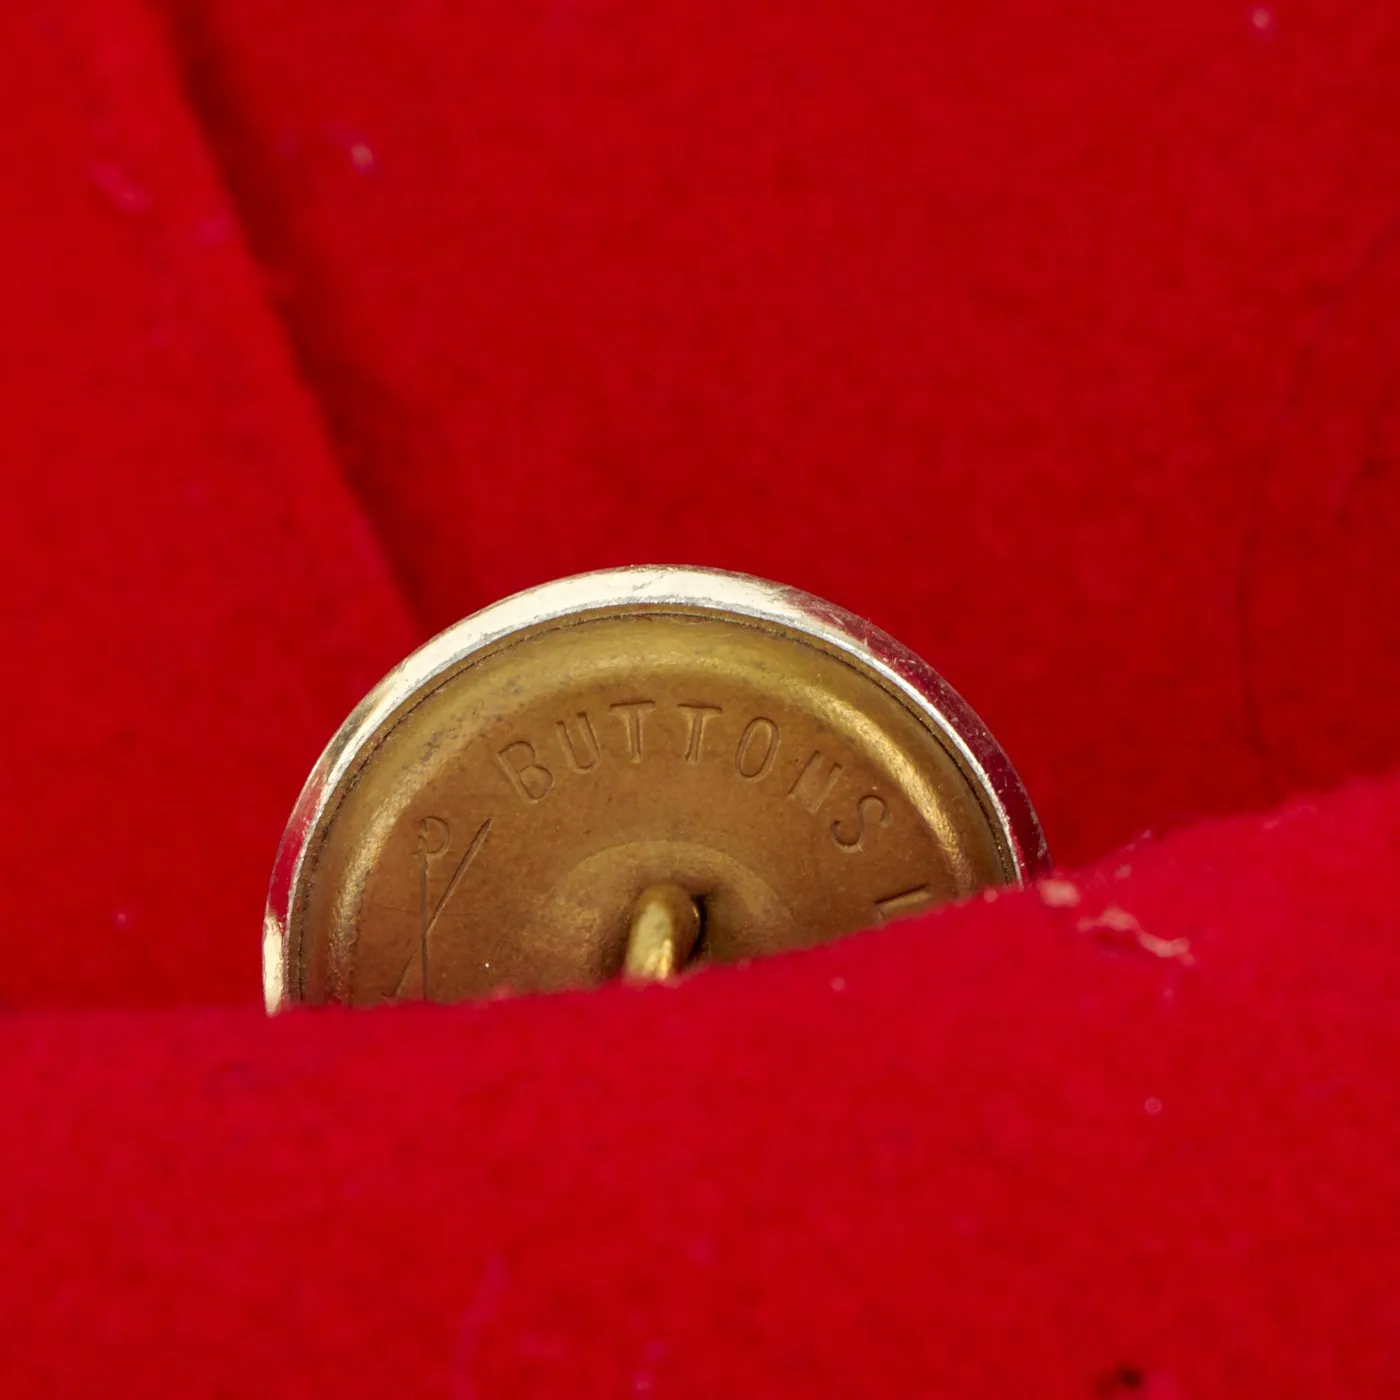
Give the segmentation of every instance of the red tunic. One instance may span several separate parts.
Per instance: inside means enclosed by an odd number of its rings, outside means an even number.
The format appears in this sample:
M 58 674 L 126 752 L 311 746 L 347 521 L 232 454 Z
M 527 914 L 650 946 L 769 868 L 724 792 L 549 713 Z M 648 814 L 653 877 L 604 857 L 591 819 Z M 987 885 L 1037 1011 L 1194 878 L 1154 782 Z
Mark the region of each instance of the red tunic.
M 1100 1397 L 1393 1396 L 1400 1385 L 1400 724 L 1400 14 L 1391 0 L 1052 4 L 853 0 L 401 0 L 8 0 L 0 9 L 0 566 L 5 694 L 0 760 L 0 1394 Z M 457 1008 L 262 1018 L 258 982 L 261 905 L 281 823 L 319 747 L 370 683 L 429 632 L 507 591 L 581 568 L 662 560 L 717 565 L 784 579 L 866 614 L 927 657 L 979 710 L 1022 772 L 1065 870 L 1063 882 L 666 987 Z

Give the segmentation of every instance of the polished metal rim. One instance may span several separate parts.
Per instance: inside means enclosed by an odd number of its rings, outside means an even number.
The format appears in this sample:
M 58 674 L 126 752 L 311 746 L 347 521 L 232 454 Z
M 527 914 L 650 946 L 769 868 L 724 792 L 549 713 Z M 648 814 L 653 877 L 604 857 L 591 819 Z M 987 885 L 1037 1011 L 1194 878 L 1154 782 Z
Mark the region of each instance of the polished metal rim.
M 725 617 L 777 628 L 814 642 L 877 679 L 925 724 L 962 769 L 997 834 L 1009 883 L 1022 884 L 1049 865 L 1046 842 L 1028 794 L 1005 753 L 969 705 L 925 661 L 870 622 L 799 589 L 735 573 L 697 567 L 643 566 L 593 572 L 559 579 L 508 597 L 450 626 L 403 661 L 367 694 L 326 747 L 298 798 L 279 848 L 264 922 L 263 951 L 264 992 L 269 1012 L 286 1005 L 285 975 L 289 928 L 310 843 L 342 784 L 397 712 L 433 685 L 518 633 L 535 632 L 552 622 L 573 623 L 608 614 L 680 612 Z

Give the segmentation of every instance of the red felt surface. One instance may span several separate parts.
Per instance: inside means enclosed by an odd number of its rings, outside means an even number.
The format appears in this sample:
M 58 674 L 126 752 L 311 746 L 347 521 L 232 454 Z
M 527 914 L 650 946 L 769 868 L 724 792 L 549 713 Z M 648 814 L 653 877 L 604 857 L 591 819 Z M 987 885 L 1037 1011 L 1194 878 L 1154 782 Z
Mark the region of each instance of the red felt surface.
M 1395 1211 L 1400 944 L 1376 877 L 1400 843 L 1400 786 L 1395 781 L 1259 818 L 1207 825 L 1116 859 L 1077 881 L 1078 906 L 1049 905 L 1028 891 L 791 958 L 718 971 L 682 985 L 461 1008 L 263 1018 L 249 1011 L 19 1017 L 0 1028 L 0 1083 L 6 1104 L 0 1236 L 10 1243 L 0 1313 L 23 1345 L 0 1348 L 0 1391 L 208 1395 L 801 1396 L 1273 1397 L 1388 1396 L 1400 1371 L 1400 1212 Z
M 174 17 L 192 95 L 309 373 L 325 389 L 338 450 L 422 621 L 434 629 L 512 589 L 586 567 L 662 559 L 717 564 L 784 579 L 866 613 L 921 652 L 970 698 L 1021 767 L 1063 859 L 1085 860 L 1144 829 L 1278 798 L 1298 781 L 1332 782 L 1358 764 L 1400 760 L 1397 728 L 1356 719 L 1388 706 L 1400 630 L 1373 541 L 1400 524 L 1395 401 L 1400 292 L 1394 229 L 1400 180 L 1400 13 L 1380 0 L 1252 6 L 1216 0 L 940 3 L 773 0 L 347 5 L 339 0 L 161 0 Z M 1366 459 L 1372 484 L 1351 502 L 1374 526 L 1298 542 Z M 1328 649 L 1338 603 L 1355 616 L 1342 684 Z M 1295 756 L 1298 709 L 1326 742 L 1310 759 Z M 1331 550 L 1296 600 L 1299 556 Z M 1282 565 L 1257 545 L 1287 540 Z
M 1397 906 L 1400 460 L 1400 15 L 1383 0 L 1269 5 L 716 3 L 511 0 L 509 4 L 20 0 L 0 11 L 2 549 L 7 703 L 0 735 L 3 925 L 0 1041 L 0 1393 L 896 1394 L 1101 1396 L 1392 1395 L 1400 1382 Z M 425 1013 L 261 1019 L 256 981 L 260 904 L 281 821 L 317 750 L 366 686 L 426 631 L 509 589 L 583 566 L 668 558 L 738 567 L 807 586 L 870 615 L 929 657 L 985 716 L 1025 776 L 1074 886 L 996 900 L 683 987 Z M 1144 827 L 1176 833 L 1123 850 Z
M 5 722 L 0 728 L 0 842 L 6 938 L 0 969 L 0 1004 L 113 1005 L 255 1000 L 249 930 L 258 925 L 277 828 L 328 731 L 414 637 L 365 520 L 341 479 L 245 252 L 236 219 L 184 107 L 159 30 L 135 6 L 93 4 L 0 6 L 0 160 L 5 190 L 0 286 L 6 321 L 0 364 L 4 465 L 0 596 L 5 597 Z

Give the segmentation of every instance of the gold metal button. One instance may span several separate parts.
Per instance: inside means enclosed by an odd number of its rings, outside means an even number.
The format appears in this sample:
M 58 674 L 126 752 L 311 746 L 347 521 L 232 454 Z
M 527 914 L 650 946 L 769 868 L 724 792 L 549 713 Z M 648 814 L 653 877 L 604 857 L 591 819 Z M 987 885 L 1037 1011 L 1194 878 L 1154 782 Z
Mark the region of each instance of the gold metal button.
M 963 701 L 923 662 L 870 624 L 798 590 L 710 569 L 659 567 L 609 571 L 560 580 L 512 597 L 454 625 L 405 661 L 368 695 L 327 747 L 298 800 L 277 857 L 263 937 L 266 1004 L 443 1001 L 592 985 L 616 976 L 663 977 L 708 961 L 731 961 L 819 942 L 998 885 L 1021 883 L 1047 864 L 1045 842 L 1025 790 L 999 747 Z

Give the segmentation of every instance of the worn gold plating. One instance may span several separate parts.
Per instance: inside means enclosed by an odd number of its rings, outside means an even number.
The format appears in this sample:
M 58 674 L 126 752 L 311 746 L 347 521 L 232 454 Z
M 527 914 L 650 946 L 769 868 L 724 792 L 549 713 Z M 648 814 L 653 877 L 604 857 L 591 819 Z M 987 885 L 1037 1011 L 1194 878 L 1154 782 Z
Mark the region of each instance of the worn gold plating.
M 391 673 L 346 722 L 306 784 L 280 850 L 264 933 L 264 978 L 269 1010 L 297 1002 L 457 1001 L 496 993 L 587 986 L 617 975 L 668 975 L 678 967 L 799 947 L 921 910 L 994 884 L 1018 883 L 1045 863 L 1044 842 L 1024 790 L 998 747 L 960 699 L 917 658 L 868 624 L 798 591 L 716 571 L 656 567 L 579 576 L 516 596 L 448 630 Z

